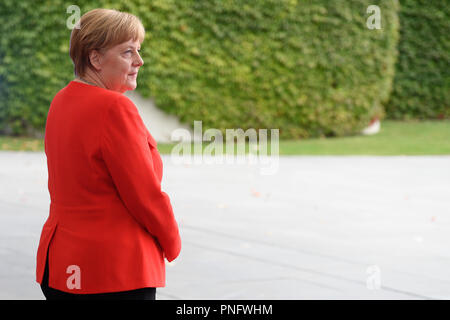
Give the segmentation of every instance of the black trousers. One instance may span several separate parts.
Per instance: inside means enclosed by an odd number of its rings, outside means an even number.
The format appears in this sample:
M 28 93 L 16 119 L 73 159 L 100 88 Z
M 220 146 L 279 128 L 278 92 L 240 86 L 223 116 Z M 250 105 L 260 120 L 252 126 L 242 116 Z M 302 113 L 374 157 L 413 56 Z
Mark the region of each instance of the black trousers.
M 44 295 L 47 300 L 155 300 L 156 292 L 156 288 L 150 287 L 127 291 L 115 292 L 110 293 L 90 294 L 79 294 L 69 293 L 52 288 L 48 286 L 49 270 L 48 255 L 47 255 L 43 281 L 41 285 L 41 289 Z

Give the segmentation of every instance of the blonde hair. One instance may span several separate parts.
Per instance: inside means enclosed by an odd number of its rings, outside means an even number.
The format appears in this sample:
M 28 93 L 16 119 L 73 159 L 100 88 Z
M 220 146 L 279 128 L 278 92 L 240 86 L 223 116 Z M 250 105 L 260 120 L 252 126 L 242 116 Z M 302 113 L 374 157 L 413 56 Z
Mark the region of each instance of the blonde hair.
M 74 65 L 74 70 L 75 76 L 84 76 L 87 67 L 92 68 L 89 58 L 89 53 L 94 50 L 102 51 L 129 40 L 143 42 L 145 35 L 145 29 L 141 21 L 135 16 L 129 13 L 119 11 L 112 9 L 94 9 L 87 12 L 81 17 L 78 25 L 71 31 L 70 45 L 70 49 L 69 53 Z

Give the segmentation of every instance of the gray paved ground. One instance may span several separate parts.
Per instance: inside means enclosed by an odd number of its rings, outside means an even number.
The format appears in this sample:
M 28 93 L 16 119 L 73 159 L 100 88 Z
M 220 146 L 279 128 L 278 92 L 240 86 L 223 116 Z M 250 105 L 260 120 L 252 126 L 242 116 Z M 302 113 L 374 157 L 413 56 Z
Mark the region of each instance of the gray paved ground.
M 180 257 L 167 267 L 167 286 L 157 290 L 157 299 L 450 299 L 450 157 L 281 157 L 277 175 L 262 176 L 258 166 L 240 165 L 174 165 L 169 156 L 163 156 L 164 166 L 163 189 L 171 196 L 173 208 L 180 225 L 183 247 Z M 35 280 L 35 255 L 42 226 L 48 214 L 49 197 L 47 187 L 46 157 L 44 153 L 0 152 L 0 299 L 43 299 L 42 294 Z

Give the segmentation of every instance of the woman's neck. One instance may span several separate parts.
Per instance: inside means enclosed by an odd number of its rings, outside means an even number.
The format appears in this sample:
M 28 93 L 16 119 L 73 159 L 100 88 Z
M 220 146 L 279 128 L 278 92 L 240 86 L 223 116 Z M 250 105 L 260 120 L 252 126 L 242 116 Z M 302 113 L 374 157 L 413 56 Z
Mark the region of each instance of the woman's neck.
M 102 79 L 96 79 L 100 77 L 91 76 L 90 74 L 86 73 L 85 75 L 81 76 L 77 76 L 75 79 L 75 81 L 84 83 L 95 86 L 107 89 L 106 86 L 104 86 L 101 80 Z

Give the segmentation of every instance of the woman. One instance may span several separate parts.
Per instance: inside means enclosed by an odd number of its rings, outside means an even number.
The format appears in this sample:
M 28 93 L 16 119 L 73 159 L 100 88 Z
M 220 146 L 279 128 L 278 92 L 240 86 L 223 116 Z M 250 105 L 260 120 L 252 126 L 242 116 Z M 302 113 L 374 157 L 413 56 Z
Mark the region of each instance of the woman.
M 170 262 L 180 254 L 181 242 L 178 228 L 167 193 L 161 192 L 162 164 L 155 140 L 146 128 L 134 104 L 122 93 L 136 88 L 137 73 L 143 62 L 139 54 L 140 46 L 144 39 L 144 27 L 138 18 L 130 14 L 108 9 L 95 9 L 84 14 L 80 20 L 80 28 L 73 28 L 70 41 L 70 56 L 73 61 L 76 78 L 56 94 L 51 104 L 46 122 L 45 143 L 48 171 L 48 186 L 51 199 L 49 216 L 43 227 L 37 254 L 36 279 L 47 299 L 106 299 L 110 298 L 127 299 L 155 299 L 156 287 L 165 287 L 165 258 Z

